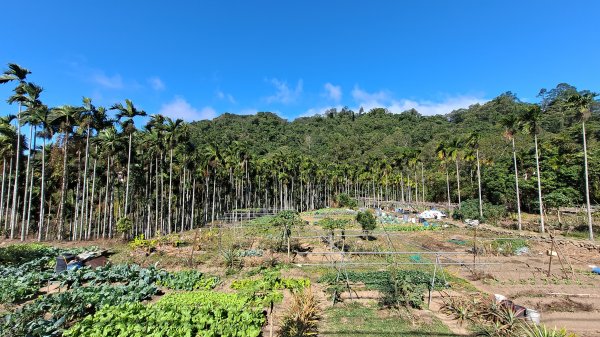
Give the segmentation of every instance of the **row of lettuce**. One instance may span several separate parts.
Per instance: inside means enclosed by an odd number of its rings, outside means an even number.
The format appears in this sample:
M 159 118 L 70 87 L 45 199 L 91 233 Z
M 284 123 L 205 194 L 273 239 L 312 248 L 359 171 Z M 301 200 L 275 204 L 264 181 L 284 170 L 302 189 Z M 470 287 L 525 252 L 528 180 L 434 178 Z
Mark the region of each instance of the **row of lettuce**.
M 283 298 L 282 289 L 290 289 L 293 293 L 311 285 L 308 279 L 283 278 L 278 271 L 263 271 L 251 278 L 234 281 L 231 287 L 236 292 L 224 293 L 212 290 L 221 282 L 218 277 L 205 275 L 195 270 L 168 272 L 152 266 L 145 268 L 135 265 L 110 265 L 93 269 L 87 267 L 55 274 L 52 262 L 57 255 L 64 253 L 78 253 L 85 249 L 64 250 L 42 245 L 13 245 L 0 249 L 0 336 L 160 336 L 259 336 L 265 322 L 264 307 Z M 151 303 L 143 303 L 155 296 L 163 294 L 166 289 L 174 290 Z

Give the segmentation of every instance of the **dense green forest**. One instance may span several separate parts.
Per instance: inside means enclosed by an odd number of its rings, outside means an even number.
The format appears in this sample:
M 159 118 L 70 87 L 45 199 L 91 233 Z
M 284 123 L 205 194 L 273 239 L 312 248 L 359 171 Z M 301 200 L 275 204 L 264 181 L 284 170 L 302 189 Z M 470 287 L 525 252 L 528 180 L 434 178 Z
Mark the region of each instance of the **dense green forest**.
M 355 112 L 347 108 L 329 110 L 323 116 L 304 117 L 289 121 L 267 111 L 243 116 L 226 113 L 210 121 L 184 122 L 141 110 L 129 100 L 106 107 L 96 107 L 89 98 L 56 107 L 45 106 L 41 87 L 29 81 L 30 71 L 11 63 L 0 79 L 1 87 L 15 111 L 5 111 L 0 121 L 0 153 L 2 157 L 2 176 L 0 200 L 0 226 L 8 238 L 66 239 L 75 240 L 144 234 L 149 236 L 191 229 L 212 221 L 233 210 L 255 208 L 308 210 L 333 205 L 339 193 L 379 200 L 395 200 L 416 205 L 432 201 L 452 206 L 477 199 L 481 214 L 484 204 L 498 205 L 510 212 L 548 213 L 562 206 L 595 205 L 600 199 L 600 106 L 596 93 L 564 84 L 540 92 L 538 103 L 521 102 L 514 93 L 507 92 L 487 102 L 460 109 L 443 116 L 423 116 L 414 110 L 393 114 L 381 108 Z

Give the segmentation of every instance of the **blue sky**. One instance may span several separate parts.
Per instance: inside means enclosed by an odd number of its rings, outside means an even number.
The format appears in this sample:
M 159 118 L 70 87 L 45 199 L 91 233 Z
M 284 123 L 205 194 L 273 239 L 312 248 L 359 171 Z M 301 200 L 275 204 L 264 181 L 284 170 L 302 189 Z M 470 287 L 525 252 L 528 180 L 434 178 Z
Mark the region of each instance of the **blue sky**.
M 348 106 L 353 109 L 381 106 L 397 112 L 414 107 L 424 114 L 443 113 L 494 97 L 510 89 L 526 101 L 535 101 L 538 91 L 565 81 L 581 89 L 600 90 L 600 2 L 596 1 L 337 1 L 142 1 L 40 1 L 2 3 L 0 62 L 4 70 L 7 62 L 15 62 L 32 70 L 29 79 L 46 88 L 42 98 L 47 105 L 79 104 L 82 96 L 91 97 L 96 105 L 108 106 L 128 98 L 149 113 L 160 113 L 189 120 L 211 118 L 225 112 L 249 114 L 258 111 L 273 111 L 288 119 L 318 113 L 330 107 Z M 0 102 L 0 114 L 13 113 L 16 108 Z M 11 85 L 0 86 L 0 97 L 10 96 Z

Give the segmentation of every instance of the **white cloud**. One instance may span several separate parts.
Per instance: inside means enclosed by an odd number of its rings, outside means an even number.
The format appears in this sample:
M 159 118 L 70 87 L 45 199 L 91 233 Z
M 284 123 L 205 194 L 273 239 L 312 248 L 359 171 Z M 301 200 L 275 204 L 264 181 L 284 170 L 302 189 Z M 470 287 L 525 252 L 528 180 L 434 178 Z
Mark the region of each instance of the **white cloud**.
M 156 91 L 160 91 L 165 89 L 166 87 L 163 81 L 158 77 L 152 77 L 148 79 L 148 81 L 151 87 Z
M 324 115 L 326 111 L 333 108 L 337 109 L 337 111 L 340 111 L 343 107 L 340 105 L 336 106 L 331 106 L 321 107 L 311 108 L 306 111 L 297 117 L 308 117 L 318 115 Z
M 324 87 L 327 92 L 327 97 L 332 100 L 338 102 L 341 100 L 342 96 L 342 91 L 341 86 L 336 86 L 330 83 L 325 83 Z
M 300 79 L 297 83 L 294 89 L 289 88 L 287 82 L 282 81 L 275 78 L 268 80 L 272 85 L 273 84 L 277 91 L 274 95 L 266 97 L 267 103 L 277 103 L 288 104 L 294 102 L 301 94 L 303 90 L 303 81 Z
M 471 105 L 485 102 L 485 100 L 479 97 L 469 96 L 457 96 L 453 97 L 449 97 L 440 102 L 422 101 L 417 101 L 405 99 L 397 101 L 393 101 L 391 105 L 387 107 L 392 113 L 399 113 L 413 108 L 423 115 L 443 115 L 449 113 L 454 110 L 462 108 L 467 108 Z
M 159 114 L 173 118 L 180 118 L 188 122 L 202 120 L 207 119 L 211 119 L 217 116 L 216 112 L 211 106 L 207 106 L 199 110 L 193 107 L 182 97 L 176 96 L 171 102 L 163 104 L 158 112 Z
M 217 94 L 217 98 L 221 100 L 226 100 L 233 104 L 235 104 L 237 103 L 233 96 L 231 94 L 218 90 L 216 94 Z
M 462 108 L 467 108 L 471 105 L 487 101 L 479 96 L 466 95 L 448 96 L 441 101 L 436 102 L 427 100 L 416 100 L 403 98 L 399 99 L 394 98 L 390 92 L 383 90 L 375 92 L 368 92 L 356 86 L 351 93 L 358 107 L 362 107 L 367 111 L 373 108 L 385 108 L 394 113 L 400 113 L 413 108 L 423 115 L 441 115 L 446 114 L 454 110 Z
M 352 94 L 353 98 L 357 101 L 377 101 L 388 100 L 391 98 L 391 94 L 387 91 L 383 90 L 375 92 L 370 93 L 366 91 L 361 89 L 357 86 L 356 85 L 352 91 Z
M 110 89 L 123 89 L 124 85 L 121 75 L 117 74 L 113 76 L 109 76 L 102 72 L 96 72 L 91 75 L 91 81 L 103 87 Z
M 244 108 L 246 109 L 239 110 L 237 113 L 237 114 L 242 115 L 252 115 L 256 114 L 259 110 L 260 109 L 252 108 Z

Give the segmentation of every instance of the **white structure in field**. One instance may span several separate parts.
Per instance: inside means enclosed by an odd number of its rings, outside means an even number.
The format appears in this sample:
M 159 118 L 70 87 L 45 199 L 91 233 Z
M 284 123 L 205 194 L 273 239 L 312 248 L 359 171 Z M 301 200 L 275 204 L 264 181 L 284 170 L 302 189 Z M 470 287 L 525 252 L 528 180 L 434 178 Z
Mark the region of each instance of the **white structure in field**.
M 428 210 L 419 214 L 419 218 L 428 219 L 441 219 L 444 217 L 446 217 L 446 215 L 440 211 L 436 210 Z

